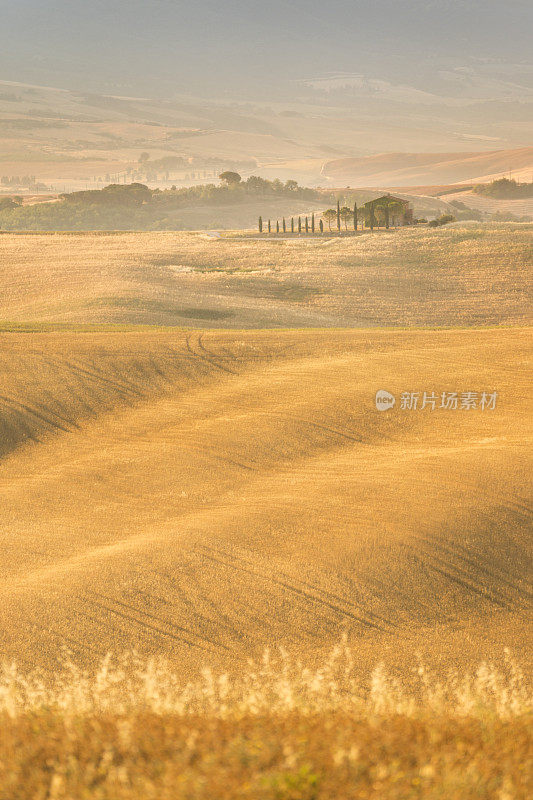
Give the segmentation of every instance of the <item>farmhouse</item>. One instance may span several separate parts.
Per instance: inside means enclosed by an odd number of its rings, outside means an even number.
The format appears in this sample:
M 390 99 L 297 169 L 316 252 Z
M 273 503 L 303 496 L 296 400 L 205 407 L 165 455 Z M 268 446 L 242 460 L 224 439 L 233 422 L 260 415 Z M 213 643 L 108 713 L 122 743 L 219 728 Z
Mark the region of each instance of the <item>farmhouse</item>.
M 412 204 L 408 201 L 390 194 L 386 194 L 365 203 L 363 207 L 365 211 L 365 218 L 372 223 L 378 225 L 383 221 L 387 227 L 391 224 L 395 226 L 401 226 L 413 224 L 414 218 Z

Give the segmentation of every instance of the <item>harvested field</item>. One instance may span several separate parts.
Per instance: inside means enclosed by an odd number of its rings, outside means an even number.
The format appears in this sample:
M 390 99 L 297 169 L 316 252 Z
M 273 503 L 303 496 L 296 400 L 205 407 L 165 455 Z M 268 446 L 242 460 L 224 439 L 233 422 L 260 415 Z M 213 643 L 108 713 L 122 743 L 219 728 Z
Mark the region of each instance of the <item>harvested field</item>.
M 455 226 L 434 231 L 418 229 L 318 241 L 209 240 L 197 234 L 0 235 L 0 362 L 0 662 L 0 797 L 10 800 L 235 800 L 406 800 L 526 800 L 531 779 L 531 452 L 529 225 Z M 394 394 L 395 406 L 378 411 L 375 398 L 379 389 Z
M 0 279 L 4 290 L 0 298 L 0 322 L 95 323 L 167 325 L 196 328 L 223 328 L 425 326 L 515 325 L 531 322 L 531 224 L 487 225 L 458 224 L 438 230 L 412 229 L 362 234 L 356 238 L 247 241 L 235 239 L 210 240 L 200 233 L 164 233 L 0 235 Z
M 110 650 L 168 655 L 186 675 L 208 662 L 226 668 L 278 641 L 295 651 L 319 652 L 348 631 L 363 669 L 383 658 L 402 670 L 418 650 L 435 665 L 472 664 L 486 657 L 499 658 L 505 645 L 524 658 L 529 636 L 522 619 L 530 600 L 529 398 L 526 368 L 531 339 L 529 330 L 510 329 L 495 331 L 300 331 L 258 332 L 2 333 L 2 463 L 1 606 L 2 652 L 21 663 L 55 666 L 62 643 L 68 642 L 82 663 L 92 664 Z M 399 398 L 401 391 L 498 391 L 495 410 L 468 409 L 375 410 L 374 394 L 385 387 Z

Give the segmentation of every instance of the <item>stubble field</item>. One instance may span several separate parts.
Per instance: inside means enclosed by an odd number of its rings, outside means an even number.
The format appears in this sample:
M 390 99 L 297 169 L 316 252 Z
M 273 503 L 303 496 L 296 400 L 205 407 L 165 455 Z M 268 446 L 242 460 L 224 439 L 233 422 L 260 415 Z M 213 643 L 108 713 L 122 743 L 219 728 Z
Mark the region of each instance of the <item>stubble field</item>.
M 218 240 L 193 233 L 40 234 L 28 235 L 0 234 L 0 321 L 76 324 L 145 324 L 227 329 L 287 327 L 461 326 L 527 324 L 531 281 L 531 224 L 480 225 L 467 223 L 434 230 L 423 228 L 361 234 L 355 238 L 263 239 L 225 238 Z
M 0 681 L 4 732 L 0 753 L 5 797 L 352 798 L 526 798 L 528 773 L 527 676 L 529 672 L 531 403 L 528 379 L 531 333 L 528 327 L 528 226 L 503 227 L 400 232 L 326 244 L 210 241 L 192 235 L 2 236 L 0 482 L 2 497 L 0 623 L 2 656 L 19 664 Z M 123 697 L 120 665 L 101 670 L 103 656 L 135 651 L 136 669 L 152 676 L 149 702 L 138 685 Z M 442 392 L 477 392 L 476 408 L 440 409 Z M 270 674 L 247 663 L 282 645 L 289 655 Z M 402 392 L 435 393 L 436 408 L 402 409 Z M 397 396 L 395 408 L 377 412 L 373 396 L 381 388 Z M 337 669 L 327 655 L 343 637 L 348 649 Z M 67 645 L 72 661 L 95 679 L 60 666 Z M 485 660 L 493 663 L 467 685 L 463 676 Z M 495 408 L 481 408 L 481 393 L 498 392 Z M 527 674 L 523 679 L 506 660 L 508 647 Z M 418 657 L 436 673 L 430 680 L 416 670 Z M 382 661 L 397 683 L 372 670 Z M 384 328 L 430 324 L 447 330 Z M 59 675 L 65 689 L 45 690 Z M 148 659 L 167 659 L 156 674 Z M 24 680 L 38 666 L 44 677 Z M 190 706 L 181 701 L 188 681 Z

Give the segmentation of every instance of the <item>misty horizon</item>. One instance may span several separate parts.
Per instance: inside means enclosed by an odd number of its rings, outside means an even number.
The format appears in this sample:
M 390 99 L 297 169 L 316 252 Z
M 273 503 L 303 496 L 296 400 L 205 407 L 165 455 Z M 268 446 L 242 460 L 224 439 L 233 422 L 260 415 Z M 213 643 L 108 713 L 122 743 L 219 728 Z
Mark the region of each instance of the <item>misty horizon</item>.
M 7 187 L 41 185 L 41 191 L 72 191 L 120 174 L 123 182 L 137 172 L 138 158 L 146 151 L 155 163 L 193 163 L 198 169 L 148 170 L 144 178 L 151 185 L 192 184 L 217 175 L 214 163 L 266 178 L 295 179 L 304 185 L 414 186 L 491 179 L 512 170 L 526 178 L 532 170 L 530 149 L 533 117 L 533 61 L 530 56 L 531 5 L 523 0 L 513 0 L 505 6 L 489 0 L 404 0 L 351 1 L 272 3 L 203 0 L 193 5 L 167 0 L 96 0 L 89 5 L 81 0 L 20 0 L 15 4 L 0 0 L 0 160 Z M 382 154 L 413 154 L 413 159 L 395 158 L 359 163 Z M 437 154 L 426 165 L 417 162 L 417 154 Z
M 283 100 L 300 91 L 303 83 L 337 74 L 362 75 L 368 79 L 409 86 L 432 95 L 453 97 L 490 95 L 511 99 L 522 89 L 529 97 L 533 87 L 529 40 L 533 15 L 529 3 L 514 0 L 505 6 L 484 0 L 463 4 L 453 0 L 396 2 L 380 0 L 369 7 L 364 3 L 335 0 L 326 7 L 315 1 L 290 4 L 276 0 L 268 5 L 233 0 L 222 7 L 211 0 L 193 5 L 160 0 L 148 3 L 139 0 L 84 3 L 80 0 L 41 2 L 21 0 L 15 4 L 0 3 L 3 22 L 0 34 L 0 75 L 3 79 L 85 91 L 155 97 L 187 95 Z

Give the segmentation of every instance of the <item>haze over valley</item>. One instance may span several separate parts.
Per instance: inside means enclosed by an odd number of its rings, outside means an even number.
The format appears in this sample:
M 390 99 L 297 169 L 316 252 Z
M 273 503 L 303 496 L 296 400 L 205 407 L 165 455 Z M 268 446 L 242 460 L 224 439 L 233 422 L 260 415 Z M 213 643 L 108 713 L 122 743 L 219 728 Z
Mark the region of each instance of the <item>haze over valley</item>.
M 150 172 L 153 185 L 161 185 L 169 171 L 174 181 L 192 183 L 214 178 L 229 163 L 267 178 L 293 178 L 307 185 L 331 185 L 336 178 L 352 186 L 410 186 L 470 181 L 515 172 L 515 176 L 531 180 L 531 132 L 533 101 L 533 72 L 526 32 L 532 25 L 530 4 L 516 0 L 504 7 L 481 0 L 472 3 L 380 0 L 370 5 L 336 0 L 327 7 L 311 1 L 303 16 L 285 3 L 232 2 L 224 7 L 207 0 L 186 9 L 168 0 L 159 0 L 151 14 L 146 3 L 115 0 L 109 3 L 56 2 L 43 4 L 26 0 L 5 6 L 0 37 L 0 174 L 7 176 L 31 176 L 54 192 L 80 189 L 86 183 L 128 179 L 144 151 L 155 161 L 173 156 L 184 162 Z M 426 168 L 408 169 L 416 154 L 432 154 Z M 339 163 L 370 157 L 363 169 L 339 169 Z M 497 151 L 490 163 L 484 163 L 484 154 Z M 372 156 L 386 153 L 388 157 L 373 164 Z M 446 170 L 435 166 L 446 160 Z M 401 153 L 412 154 L 402 163 Z

